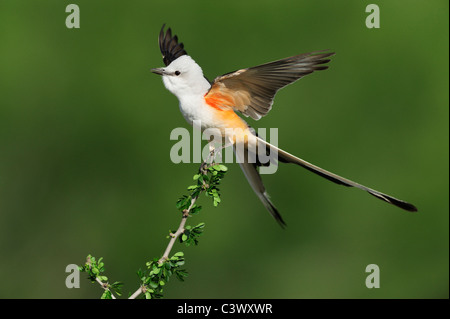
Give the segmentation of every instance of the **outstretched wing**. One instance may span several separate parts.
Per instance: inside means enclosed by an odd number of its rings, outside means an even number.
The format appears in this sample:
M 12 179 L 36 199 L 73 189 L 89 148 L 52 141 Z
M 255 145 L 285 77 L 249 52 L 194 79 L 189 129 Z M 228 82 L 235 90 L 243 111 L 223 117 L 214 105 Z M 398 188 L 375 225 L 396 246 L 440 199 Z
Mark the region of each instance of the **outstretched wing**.
M 257 120 L 264 116 L 271 110 L 275 94 L 278 90 L 315 71 L 328 69 L 328 67 L 324 65 L 330 61 L 329 57 L 335 53 L 323 53 L 323 51 L 318 51 L 299 55 L 268 63 L 254 67 L 243 69 L 217 77 L 205 98 L 220 102 L 222 107 L 231 107 L 245 115 Z
M 178 43 L 178 39 L 176 35 L 172 37 L 172 33 L 170 28 L 167 29 L 166 33 L 164 33 L 165 23 L 161 29 L 159 36 L 159 44 L 160 50 L 163 56 L 163 63 L 167 66 L 173 61 L 179 57 L 183 55 L 187 55 L 187 53 L 184 49 L 183 43 Z

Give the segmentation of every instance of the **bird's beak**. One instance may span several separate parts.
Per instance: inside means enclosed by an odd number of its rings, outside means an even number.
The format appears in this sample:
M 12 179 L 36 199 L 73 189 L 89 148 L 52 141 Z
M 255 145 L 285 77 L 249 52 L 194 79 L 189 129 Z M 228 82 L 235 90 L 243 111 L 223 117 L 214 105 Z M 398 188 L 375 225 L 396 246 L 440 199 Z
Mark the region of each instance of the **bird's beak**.
M 161 75 L 165 75 L 167 74 L 164 68 L 152 68 L 151 71 L 152 72 L 154 73 L 163 76 Z

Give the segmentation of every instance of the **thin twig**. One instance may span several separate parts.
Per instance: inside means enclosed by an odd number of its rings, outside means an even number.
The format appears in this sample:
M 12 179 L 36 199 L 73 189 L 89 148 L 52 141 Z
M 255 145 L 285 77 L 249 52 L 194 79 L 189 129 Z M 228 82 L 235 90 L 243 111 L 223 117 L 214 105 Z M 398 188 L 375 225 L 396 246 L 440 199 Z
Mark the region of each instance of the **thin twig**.
M 176 232 L 169 234 L 171 238 L 165 251 L 162 257 L 158 260 L 158 264 L 160 264 L 167 260 L 172 249 L 178 237 L 184 233 L 185 229 L 185 225 L 190 212 L 203 190 L 202 190 L 196 196 L 191 199 L 191 202 L 189 207 L 183 211 L 182 218 L 179 226 Z M 199 170 L 200 174 L 206 174 L 208 167 L 214 165 L 214 162 L 216 153 L 214 149 L 212 149 L 208 158 L 200 165 Z M 146 287 L 141 285 L 128 299 L 136 299 L 141 293 L 145 293 Z M 211 160 L 210 165 L 207 164 L 209 159 Z
M 101 281 L 97 276 L 96 279 L 96 280 L 105 291 L 109 291 L 111 295 L 112 300 L 113 299 L 117 299 L 116 298 L 112 292 L 108 287 L 108 283 L 105 283 Z
M 142 287 L 138 287 L 140 288 L 134 292 L 128 299 L 136 299 L 140 294 L 145 292 L 144 289 L 145 291 L 145 287 L 141 286 Z
M 98 284 L 99 282 L 99 284 L 105 291 L 109 291 L 112 299 L 116 299 L 116 298 L 112 292 L 109 288 L 108 285 L 109 287 L 108 283 L 105 283 L 100 280 L 98 276 L 95 276 L 95 279 Z M 89 266 L 91 271 L 92 267 L 92 263 L 90 257 L 88 257 L 87 259 L 87 263 Z
M 183 216 L 179 226 L 177 230 L 174 234 L 170 234 L 171 238 L 167 247 L 162 257 L 158 260 L 158 264 L 161 264 L 169 258 L 170 251 L 171 251 L 176 240 L 180 235 L 184 233 L 185 229 L 185 225 L 187 218 L 189 215 L 189 210 L 187 210 L 187 211 L 183 213 Z M 198 197 L 191 199 L 191 203 L 194 203 L 197 198 Z

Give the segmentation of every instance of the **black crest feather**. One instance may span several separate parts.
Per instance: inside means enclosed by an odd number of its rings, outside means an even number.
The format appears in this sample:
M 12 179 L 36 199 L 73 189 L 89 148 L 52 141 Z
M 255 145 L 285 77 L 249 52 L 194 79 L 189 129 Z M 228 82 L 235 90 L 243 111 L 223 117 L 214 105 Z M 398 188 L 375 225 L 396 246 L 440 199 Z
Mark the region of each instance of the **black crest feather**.
M 176 35 L 172 37 L 172 33 L 170 28 L 164 33 L 165 24 L 163 24 L 159 36 L 159 44 L 161 52 L 163 56 L 163 63 L 167 66 L 173 61 L 179 57 L 183 55 L 187 55 L 187 53 L 184 49 L 183 43 L 178 43 L 178 39 Z

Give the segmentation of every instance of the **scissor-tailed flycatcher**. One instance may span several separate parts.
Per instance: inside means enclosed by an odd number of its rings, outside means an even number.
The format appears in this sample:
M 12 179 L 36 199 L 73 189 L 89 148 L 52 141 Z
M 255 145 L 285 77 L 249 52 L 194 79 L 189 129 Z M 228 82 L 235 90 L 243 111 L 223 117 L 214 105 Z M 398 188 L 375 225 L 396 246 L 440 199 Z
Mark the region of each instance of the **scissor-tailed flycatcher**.
M 408 211 L 417 211 L 415 206 L 342 177 L 318 167 L 282 150 L 258 137 L 252 128 L 240 117 L 236 113 L 237 111 L 246 116 L 258 120 L 271 110 L 275 94 L 278 90 L 315 71 L 327 69 L 328 57 L 335 54 L 322 51 L 303 54 L 253 67 L 239 70 L 217 77 L 212 84 L 204 77 L 201 67 L 187 54 L 182 43 L 178 43 L 178 36 L 172 36 L 170 27 L 164 34 L 164 24 L 159 35 L 159 45 L 166 67 L 153 69 L 151 71 L 162 76 L 165 87 L 179 99 L 179 107 L 185 119 L 192 125 L 194 121 L 201 121 L 201 129 L 214 128 L 219 129 L 225 141 L 231 142 L 236 149 L 241 145 L 247 152 L 243 154 L 235 153 L 242 158 L 240 166 L 254 191 L 267 209 L 282 226 L 285 224 L 280 214 L 270 200 L 258 171 L 258 166 L 265 165 L 258 160 L 258 153 L 255 149 L 263 149 L 265 153 L 277 154 L 277 159 L 270 158 L 271 162 L 279 161 L 285 163 L 293 163 L 301 166 L 335 183 L 346 186 L 359 188 L 378 198 Z M 235 133 L 231 136 L 226 132 L 231 128 Z M 248 160 L 251 154 L 256 161 Z

